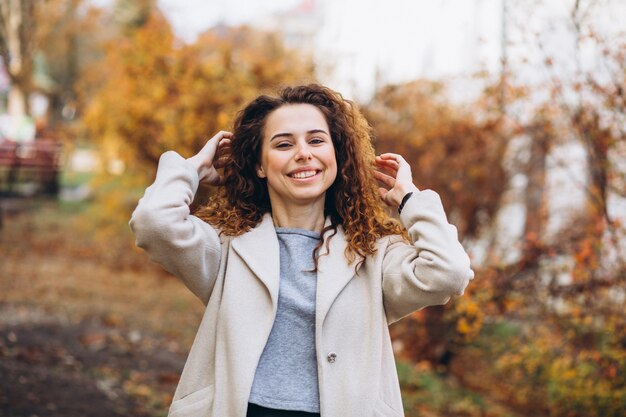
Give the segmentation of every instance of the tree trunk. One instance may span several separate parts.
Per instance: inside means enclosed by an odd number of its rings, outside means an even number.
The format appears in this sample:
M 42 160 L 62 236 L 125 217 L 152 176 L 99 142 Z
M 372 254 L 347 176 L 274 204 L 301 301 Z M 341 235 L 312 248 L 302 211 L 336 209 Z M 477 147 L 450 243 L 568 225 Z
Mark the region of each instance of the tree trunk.
M 20 85 L 12 83 L 10 87 L 8 98 L 8 114 L 15 116 L 21 116 L 29 114 L 29 110 L 28 101 L 27 97 L 28 95 Z
M 546 195 L 545 191 L 546 171 L 546 162 L 551 143 L 551 127 L 547 121 L 536 121 L 529 129 L 529 133 L 531 137 L 530 156 L 526 170 L 528 181 L 526 189 L 525 198 L 526 216 L 524 230 L 524 245 L 522 257 L 527 261 L 534 261 L 538 253 L 537 249 L 541 244 L 542 237 L 546 222 Z
M 9 114 L 16 115 L 29 114 L 28 98 L 32 90 L 33 54 L 32 46 L 35 33 L 34 0 L 0 0 L 0 52 L 9 76 L 11 85 L 8 107 Z

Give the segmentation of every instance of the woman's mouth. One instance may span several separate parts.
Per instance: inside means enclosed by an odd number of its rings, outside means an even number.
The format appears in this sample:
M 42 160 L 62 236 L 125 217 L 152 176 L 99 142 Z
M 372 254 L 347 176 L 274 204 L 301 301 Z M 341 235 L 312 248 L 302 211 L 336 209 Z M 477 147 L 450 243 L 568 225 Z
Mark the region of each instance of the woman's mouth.
M 305 171 L 300 171 L 295 173 L 289 174 L 288 175 L 289 177 L 297 179 L 304 179 L 312 177 L 316 175 L 319 171 L 315 170 L 309 170 Z

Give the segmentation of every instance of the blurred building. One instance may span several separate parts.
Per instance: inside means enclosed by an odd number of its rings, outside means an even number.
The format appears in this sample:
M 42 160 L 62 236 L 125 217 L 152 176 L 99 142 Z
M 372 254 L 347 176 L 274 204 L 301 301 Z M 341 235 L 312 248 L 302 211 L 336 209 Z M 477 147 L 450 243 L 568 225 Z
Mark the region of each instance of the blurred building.
M 305 53 L 315 53 L 315 43 L 319 30 L 323 23 L 323 15 L 320 6 L 320 0 L 303 0 L 294 7 L 273 14 L 268 17 L 253 21 L 252 25 L 261 29 L 278 32 L 282 34 L 282 39 L 287 46 Z

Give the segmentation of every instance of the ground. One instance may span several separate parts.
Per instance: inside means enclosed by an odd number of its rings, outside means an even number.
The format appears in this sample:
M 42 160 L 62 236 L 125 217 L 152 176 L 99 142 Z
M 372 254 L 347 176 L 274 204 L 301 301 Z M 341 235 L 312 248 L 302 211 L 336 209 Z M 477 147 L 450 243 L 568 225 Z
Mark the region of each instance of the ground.
M 150 264 L 146 256 L 128 246 L 128 254 L 120 256 L 125 249 L 109 247 L 113 257 L 94 235 L 86 239 L 84 231 L 73 219 L 76 213 L 60 210 L 55 203 L 21 202 L 19 210 L 5 210 L 0 239 L 0 416 L 22 417 L 43 416 L 57 417 L 102 416 L 165 416 L 201 314 L 202 305 L 176 280 Z
M 176 279 L 148 261 L 146 254 L 134 247 L 133 237 L 124 221 L 117 226 L 101 220 L 110 217 L 110 211 L 98 212 L 99 208 L 82 202 L 70 203 L 36 200 L 9 201 L 0 199 L 4 214 L 0 229 L 0 417 L 98 417 L 102 416 L 155 417 L 165 416 L 203 312 L 203 304 Z M 449 373 L 442 373 L 419 364 L 399 363 L 399 374 L 407 417 L 520 417 L 505 406 L 506 399 L 493 398 L 459 385 L 460 380 Z M 473 358 L 458 358 L 457 365 L 462 366 L 463 382 L 468 382 L 473 374 L 480 377 Z M 128 219 L 134 199 L 128 213 L 117 213 L 121 218 Z
M 0 327 L 0 393 L 0 415 L 16 417 L 47 416 L 148 416 L 161 414 L 164 401 L 154 405 L 152 389 L 146 384 L 152 385 L 163 391 L 163 400 L 167 399 L 182 367 L 184 356 L 168 351 L 165 340 L 125 330 L 94 318 L 71 322 L 36 311 L 32 308 L 2 304 L 0 314 L 4 318 Z

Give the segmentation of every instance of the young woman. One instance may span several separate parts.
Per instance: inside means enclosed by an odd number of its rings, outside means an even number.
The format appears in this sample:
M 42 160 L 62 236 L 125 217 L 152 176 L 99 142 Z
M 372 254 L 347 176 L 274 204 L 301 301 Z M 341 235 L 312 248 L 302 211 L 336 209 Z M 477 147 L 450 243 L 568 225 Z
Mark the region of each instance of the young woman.
M 410 166 L 399 154 L 374 155 L 369 126 L 354 104 L 327 88 L 317 85 L 284 88 L 277 97 L 260 96 L 245 107 L 235 121 L 233 133 L 219 131 L 196 156 L 186 159 L 171 150 L 161 156 L 155 181 L 138 204 L 130 223 L 140 247 L 167 270 L 181 279 L 207 306 L 169 412 L 169 417 L 320 416 L 329 417 L 402 416 L 404 412 L 387 325 L 424 306 L 446 303 L 452 295 L 461 295 L 473 275 L 468 258 L 458 240 L 456 228 L 448 223 L 439 197 L 434 191 L 418 189 L 413 183 Z M 204 208 L 192 215 L 189 208 L 200 183 L 223 186 Z M 385 204 L 400 212 L 398 221 L 386 214 Z

